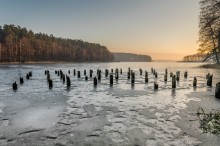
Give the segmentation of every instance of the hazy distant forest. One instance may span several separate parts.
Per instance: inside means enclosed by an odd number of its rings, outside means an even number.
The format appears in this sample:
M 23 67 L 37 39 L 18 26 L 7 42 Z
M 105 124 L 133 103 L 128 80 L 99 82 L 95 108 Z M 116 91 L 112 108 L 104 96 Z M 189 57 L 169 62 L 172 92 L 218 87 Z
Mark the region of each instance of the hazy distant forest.
M 47 61 L 113 61 L 113 55 L 106 47 L 99 44 L 86 42 L 81 40 L 76 40 L 60 38 L 54 37 L 53 35 L 49 35 L 42 33 L 35 33 L 31 30 L 27 30 L 26 28 L 21 28 L 20 26 L 10 25 L 0 26 L 0 62 L 14 62 Z

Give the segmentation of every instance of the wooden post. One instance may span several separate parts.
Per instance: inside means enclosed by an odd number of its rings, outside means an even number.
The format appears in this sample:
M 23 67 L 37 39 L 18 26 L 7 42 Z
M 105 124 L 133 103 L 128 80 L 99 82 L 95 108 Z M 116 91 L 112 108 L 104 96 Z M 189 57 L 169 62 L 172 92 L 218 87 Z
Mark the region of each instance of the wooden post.
M 127 75 L 127 79 L 130 80 L 130 72 L 128 72 Z
M 12 84 L 13 90 L 17 90 L 17 83 L 15 82 Z
M 154 73 L 156 79 L 158 76 L 157 72 Z
M 174 76 L 173 75 L 172 71 L 171 73 L 170 71 L 170 77 Z
M 215 94 L 215 98 L 216 98 L 220 99 L 220 83 L 219 81 L 216 85 Z
M 113 85 L 113 74 L 110 74 L 110 85 Z
M 180 71 L 177 71 L 176 74 L 176 80 L 179 81 L 180 77 Z
M 186 70 L 184 73 L 184 78 L 187 78 L 188 76 L 188 72 Z
M 122 69 L 120 69 L 120 74 L 122 74 Z
M 119 76 L 117 70 L 115 73 L 115 79 L 118 80 Z
M 86 76 L 86 70 L 84 70 L 84 76 Z
M 75 77 L 76 74 L 76 70 L 74 68 L 73 73 Z
M 48 80 L 49 85 L 49 89 L 51 89 L 53 87 L 53 83 L 51 79 Z
M 1 56 L 2 52 L 1 49 L 2 51 L 1 46 L 1 42 L 0 44 L 0 62 L 2 58 Z
M 101 70 L 99 70 L 98 73 L 98 79 L 100 82 L 101 78 Z
M 142 69 L 141 68 L 139 69 L 140 75 L 142 75 Z
M 176 76 L 174 74 L 172 77 L 172 88 L 176 88 Z
M 23 84 L 24 82 L 23 77 L 20 77 L 20 84 Z
M 97 79 L 98 78 L 94 77 L 94 86 L 97 86 Z
M 148 81 L 148 73 L 149 72 L 145 71 L 145 83 L 149 82 Z
M 67 75 L 67 87 L 70 87 L 71 86 L 71 82 L 69 77 Z
M 193 82 L 193 87 L 196 87 L 197 85 L 197 78 L 195 76 Z
M 92 76 L 93 72 L 94 71 L 90 69 L 90 79 Z
M 88 80 L 88 76 L 85 76 L 85 80 L 87 81 Z
M 167 82 L 167 74 L 165 74 L 164 77 L 164 81 Z
M 132 72 L 131 77 L 131 84 L 134 84 L 135 82 L 135 74 L 136 73 Z
M 109 70 L 105 69 L 105 77 L 108 77 L 108 71 Z
M 212 82 L 213 74 L 211 76 L 210 74 L 207 78 L 207 86 L 212 86 Z
M 81 77 L 80 72 L 79 70 L 77 73 L 78 78 L 80 78 Z
M 154 89 L 157 90 L 158 88 L 158 83 L 156 82 L 154 82 Z

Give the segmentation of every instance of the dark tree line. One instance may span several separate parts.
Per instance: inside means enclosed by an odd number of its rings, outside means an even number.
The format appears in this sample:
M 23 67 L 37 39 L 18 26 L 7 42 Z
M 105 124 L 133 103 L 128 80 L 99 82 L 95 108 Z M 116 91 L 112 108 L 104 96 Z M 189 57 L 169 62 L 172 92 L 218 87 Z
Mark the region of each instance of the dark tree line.
M 20 26 L 9 25 L 0 26 L 0 62 L 18 62 L 41 61 L 81 61 L 79 62 L 86 61 L 113 61 L 113 55 L 106 47 L 99 44 L 86 42 L 81 40 L 77 40 L 67 39 L 55 37 L 53 35 L 49 35 L 42 33 L 35 33 L 31 30 L 27 30 L 26 28 L 21 28 Z

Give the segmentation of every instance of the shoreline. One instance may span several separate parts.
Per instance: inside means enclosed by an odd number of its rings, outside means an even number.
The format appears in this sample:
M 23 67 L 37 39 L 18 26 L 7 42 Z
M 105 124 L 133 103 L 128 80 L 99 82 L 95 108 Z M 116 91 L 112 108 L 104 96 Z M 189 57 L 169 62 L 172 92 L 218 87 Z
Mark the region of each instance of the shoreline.
M 218 69 L 220 69 L 220 65 L 216 64 L 205 64 L 198 67 L 205 68 Z

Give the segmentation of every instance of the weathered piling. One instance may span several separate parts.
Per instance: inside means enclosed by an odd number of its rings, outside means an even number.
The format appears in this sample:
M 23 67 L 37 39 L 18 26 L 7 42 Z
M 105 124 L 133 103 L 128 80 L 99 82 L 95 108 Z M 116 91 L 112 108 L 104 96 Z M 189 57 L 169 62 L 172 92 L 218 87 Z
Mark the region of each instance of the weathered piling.
M 77 75 L 79 79 L 81 77 L 80 72 L 81 71 L 77 71 Z
M 172 88 L 176 88 L 176 76 L 174 74 L 172 77 Z
M 17 83 L 15 82 L 12 84 L 13 90 L 17 90 Z
M 90 79 L 92 76 L 93 72 L 94 71 L 90 69 Z
M 73 73 L 74 77 L 76 74 L 76 70 L 74 68 Z
M 98 78 L 94 77 L 94 86 L 97 86 L 97 79 Z
M 128 71 L 130 74 L 131 72 L 131 70 L 129 66 Z
M 88 81 L 88 76 L 85 76 L 85 80 Z
M 63 78 L 62 79 L 64 84 L 65 82 L 65 75 L 63 73 Z
M 49 88 L 52 88 L 53 87 L 53 83 L 51 79 L 48 80 Z
M 122 69 L 120 69 L 120 74 L 122 74 Z
M 207 77 L 207 86 L 212 86 L 212 84 L 213 74 L 208 76 Z
M 148 81 L 148 73 L 149 72 L 145 71 L 145 83 L 149 82 Z
M 167 76 L 168 72 L 167 67 L 165 70 L 165 73 Z
M 49 74 L 49 70 L 45 70 L 45 75 Z
M 23 84 L 24 82 L 23 77 L 20 77 L 20 84 Z
M 50 74 L 47 74 L 47 80 L 49 83 L 50 78 Z
M 57 74 L 57 70 L 55 70 L 55 74 Z
M 158 83 L 156 82 L 154 82 L 154 90 L 157 90 L 158 88 Z
M 197 79 L 198 78 L 194 77 L 193 82 L 193 87 L 196 87 L 197 85 Z
M 60 74 L 60 72 L 58 70 L 57 73 L 58 77 Z
M 155 72 L 154 71 L 153 67 L 152 69 L 151 67 L 151 73 Z
M 188 76 L 188 72 L 186 70 L 184 73 L 184 78 L 187 78 Z
M 113 85 L 113 74 L 110 74 L 110 85 Z
M 108 73 L 108 69 L 105 69 L 105 77 L 108 77 L 109 71 Z
M 164 77 L 164 82 L 167 82 L 167 74 L 165 74 Z
M 111 69 L 111 73 L 113 73 L 113 69 Z
M 155 76 L 156 71 L 157 70 L 153 69 L 153 73 Z
M 131 76 L 129 71 L 127 74 L 127 79 L 130 80 L 130 76 Z
M 177 71 L 176 74 L 176 81 L 179 81 L 180 79 L 180 71 Z
M 119 79 L 119 75 L 118 72 L 115 72 L 115 79 L 118 80 Z
M 68 70 L 68 74 L 70 74 L 70 70 Z
M 131 74 L 131 84 L 134 84 L 135 82 L 135 73 L 133 71 Z
M 206 76 L 206 78 L 207 80 L 209 75 L 210 77 L 210 73 L 209 72 Z
M 28 79 L 30 79 L 29 74 L 26 74 L 26 79 L 30 80 Z
M 173 75 L 172 71 L 171 73 L 170 71 L 170 77 L 174 76 Z
M 86 70 L 84 70 L 84 76 L 86 76 Z
M 71 82 L 69 77 L 67 75 L 67 87 L 70 87 L 71 86 Z
M 215 94 L 215 98 L 216 98 L 220 99 L 220 83 L 219 81 L 216 85 Z
M 154 74 L 156 79 L 158 77 L 158 73 L 156 72 Z
M 142 75 L 142 69 L 141 68 L 139 69 L 140 75 Z
M 64 78 L 63 77 L 63 73 L 61 69 L 60 71 L 60 79 Z
M 98 79 L 100 82 L 101 78 L 101 70 L 98 70 Z
M 28 73 L 29 77 L 32 77 L 32 72 L 30 72 Z

